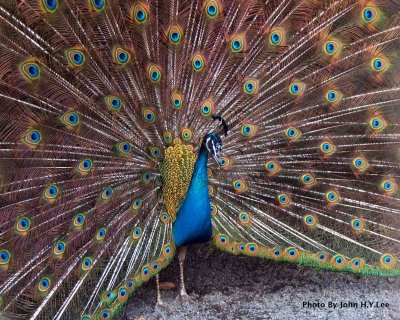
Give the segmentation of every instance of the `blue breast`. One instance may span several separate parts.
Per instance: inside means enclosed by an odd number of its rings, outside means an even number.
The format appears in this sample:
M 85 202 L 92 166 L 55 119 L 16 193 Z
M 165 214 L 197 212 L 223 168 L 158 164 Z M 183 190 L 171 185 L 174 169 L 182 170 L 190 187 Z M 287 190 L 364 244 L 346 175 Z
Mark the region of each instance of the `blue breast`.
M 208 153 L 205 148 L 201 148 L 198 158 L 196 161 L 189 189 L 178 211 L 176 220 L 173 225 L 173 235 L 177 247 L 189 244 L 205 242 L 211 238 L 212 233 L 210 200 L 208 192 L 208 184 L 207 169 Z

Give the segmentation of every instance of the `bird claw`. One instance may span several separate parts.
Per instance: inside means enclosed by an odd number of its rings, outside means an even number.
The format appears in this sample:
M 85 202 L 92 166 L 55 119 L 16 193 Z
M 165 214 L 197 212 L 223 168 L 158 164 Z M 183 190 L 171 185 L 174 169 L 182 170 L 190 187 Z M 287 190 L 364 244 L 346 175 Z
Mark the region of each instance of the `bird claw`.
M 176 297 L 175 301 L 180 301 L 182 303 L 192 303 L 195 301 L 186 293 L 182 293 L 184 294 L 180 294 Z
M 172 313 L 173 312 L 173 308 L 168 304 L 165 303 L 161 301 L 162 302 L 157 302 L 156 307 L 155 305 L 155 309 L 157 309 L 161 311 L 164 311 L 168 313 Z

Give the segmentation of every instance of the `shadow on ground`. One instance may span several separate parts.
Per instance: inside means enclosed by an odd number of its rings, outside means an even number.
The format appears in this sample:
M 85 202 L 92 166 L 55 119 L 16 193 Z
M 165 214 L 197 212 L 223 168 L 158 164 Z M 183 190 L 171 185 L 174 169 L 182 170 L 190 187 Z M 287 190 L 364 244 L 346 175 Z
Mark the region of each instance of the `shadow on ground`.
M 173 320 L 188 319 L 200 320 L 207 319 L 277 319 L 281 320 L 320 319 L 400 319 L 400 278 L 381 278 L 365 277 L 308 269 L 300 269 L 296 266 L 285 263 L 271 262 L 254 258 L 232 256 L 216 251 L 210 253 L 207 245 L 197 245 L 189 248 L 185 266 L 185 277 L 187 290 L 193 301 L 182 303 L 174 300 L 178 293 L 177 289 L 162 291 L 163 300 L 172 307 L 172 312 L 155 309 L 156 300 L 155 279 L 146 284 L 131 298 L 123 320 L 138 320 L 169 319 Z M 169 267 L 160 274 L 160 281 L 170 281 L 179 284 L 179 267 L 176 259 Z M 310 307 L 307 303 L 320 303 L 320 307 Z M 350 306 L 340 308 L 340 303 L 354 303 Z M 336 309 L 328 303 L 337 303 Z M 376 303 L 389 306 L 377 307 Z M 367 303 L 364 307 L 361 302 Z

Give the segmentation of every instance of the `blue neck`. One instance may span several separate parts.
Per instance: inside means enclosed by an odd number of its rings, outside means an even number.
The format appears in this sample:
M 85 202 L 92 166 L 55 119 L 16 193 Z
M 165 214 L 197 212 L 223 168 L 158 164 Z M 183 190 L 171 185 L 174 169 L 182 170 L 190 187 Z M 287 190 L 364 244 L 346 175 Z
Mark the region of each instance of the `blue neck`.
M 206 148 L 202 146 L 195 164 L 194 169 L 188 191 L 179 209 L 176 220 L 173 225 L 173 232 L 175 241 L 177 246 L 185 245 L 193 243 L 198 243 L 208 241 L 212 235 L 211 216 L 211 211 L 210 200 L 208 192 L 208 179 L 207 172 L 208 152 Z

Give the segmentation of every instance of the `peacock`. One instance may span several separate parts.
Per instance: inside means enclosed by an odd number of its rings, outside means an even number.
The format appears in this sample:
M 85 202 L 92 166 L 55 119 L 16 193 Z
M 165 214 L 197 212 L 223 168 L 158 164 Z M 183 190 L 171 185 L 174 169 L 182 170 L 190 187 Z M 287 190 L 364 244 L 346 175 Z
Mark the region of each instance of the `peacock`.
M 0 317 L 7 319 L 72 319 L 91 320 L 118 319 L 131 295 L 153 276 L 160 289 L 158 275 L 177 255 L 180 268 L 180 298 L 189 299 L 184 284 L 184 260 L 189 245 L 208 242 L 214 247 L 232 255 L 258 257 L 323 270 L 382 277 L 400 276 L 400 196 L 399 191 L 400 131 L 400 2 L 396 0 L 191 0 L 0 0 Z M 157 305 L 165 306 L 158 289 Z

